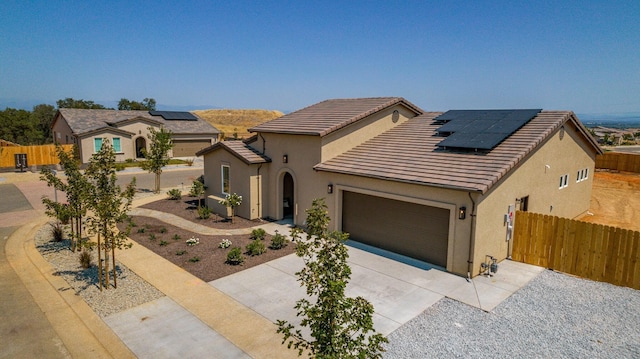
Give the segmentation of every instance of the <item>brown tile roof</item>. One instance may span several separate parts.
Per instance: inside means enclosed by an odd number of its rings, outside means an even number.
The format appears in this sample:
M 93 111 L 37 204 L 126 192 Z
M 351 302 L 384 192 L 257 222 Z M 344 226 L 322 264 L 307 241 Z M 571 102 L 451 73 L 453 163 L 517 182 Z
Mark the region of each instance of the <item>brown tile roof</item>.
M 333 99 L 324 101 L 291 113 L 249 129 L 250 132 L 263 132 L 308 135 L 324 136 L 381 110 L 397 104 L 402 104 L 419 115 L 423 110 L 401 97 L 379 97 L 377 98 Z
M 446 151 L 439 149 L 437 145 L 444 138 L 435 136 L 436 130 L 440 125 L 434 124 L 433 119 L 441 114 L 433 112 L 416 117 L 330 160 L 315 166 L 316 170 L 348 174 L 411 183 L 473 191 L 485 193 L 566 121 L 573 121 L 594 146 L 596 152 L 601 151 L 571 111 L 542 111 L 538 115 L 492 150 L 487 153 L 477 153 Z
M 201 150 L 196 153 L 197 156 L 201 156 L 219 149 L 224 149 L 226 150 L 247 164 L 257 164 L 271 162 L 270 158 L 258 152 L 243 141 L 228 140 L 230 141 L 226 141 L 220 142 Z
M 111 124 L 118 128 L 118 124 L 125 122 L 132 119 L 143 119 L 153 123 L 157 123 L 162 125 L 175 134 L 209 134 L 214 135 L 220 133 L 217 129 L 199 117 L 196 121 L 186 121 L 166 120 L 161 116 L 151 116 L 148 111 L 122 110 L 108 110 L 80 109 L 60 108 L 59 113 L 67 122 L 74 133 L 80 135 L 104 128 L 108 128 Z

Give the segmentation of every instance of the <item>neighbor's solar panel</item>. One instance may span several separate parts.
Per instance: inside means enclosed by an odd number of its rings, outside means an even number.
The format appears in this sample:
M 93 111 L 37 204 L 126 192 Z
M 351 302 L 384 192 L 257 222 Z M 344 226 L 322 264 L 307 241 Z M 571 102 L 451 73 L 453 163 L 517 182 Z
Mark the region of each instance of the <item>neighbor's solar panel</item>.
M 453 110 L 446 112 L 435 119 L 435 120 L 447 122 L 436 130 L 442 134 L 451 134 L 437 145 L 441 147 L 451 147 L 458 148 L 488 150 L 492 149 L 536 116 L 542 110 L 538 109 L 523 109 L 521 110 Z
M 166 120 L 181 120 L 194 121 L 198 118 L 189 112 L 169 111 L 149 111 L 149 113 L 153 116 L 161 116 Z

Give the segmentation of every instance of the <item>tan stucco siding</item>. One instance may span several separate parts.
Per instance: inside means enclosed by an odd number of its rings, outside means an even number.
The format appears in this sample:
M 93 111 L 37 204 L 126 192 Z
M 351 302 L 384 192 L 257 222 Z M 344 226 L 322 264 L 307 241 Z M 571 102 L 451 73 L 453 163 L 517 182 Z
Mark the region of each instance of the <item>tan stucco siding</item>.
M 134 151 L 131 137 L 127 135 L 106 130 L 106 131 L 94 134 L 90 136 L 82 137 L 81 138 L 80 154 L 82 163 L 88 163 L 91 157 L 95 152 L 94 142 L 96 138 L 100 138 L 109 140 L 109 142 L 113 147 L 113 138 L 120 138 L 120 143 L 121 151 L 116 152 L 116 161 L 121 162 L 128 158 L 134 157 Z
M 320 161 L 320 136 L 289 135 L 265 133 L 263 134 L 265 155 L 273 160 L 268 166 L 264 166 L 262 170 L 264 180 L 263 184 L 264 192 L 262 196 L 263 202 L 263 216 L 276 219 L 283 219 L 283 179 L 286 172 L 292 176 L 294 183 L 294 193 L 293 197 L 294 220 L 296 224 L 302 224 L 304 220 L 304 210 L 310 206 L 312 199 L 318 196 L 320 188 L 326 188 L 326 183 L 322 184 L 312 167 Z M 250 145 L 257 150 L 262 152 L 263 140 L 260 138 Z M 287 156 L 287 164 L 282 160 L 285 155 Z
M 333 158 L 394 127 L 416 116 L 414 112 L 401 105 L 397 105 L 374 114 L 344 128 L 334 132 L 322 138 L 322 144 L 321 161 L 326 161 Z M 397 117 L 392 113 L 397 110 L 398 112 Z
M 204 156 L 204 174 L 206 190 L 207 206 L 217 213 L 223 215 L 227 214 L 225 208 L 217 202 L 226 196 L 222 191 L 222 166 L 229 166 L 229 193 L 237 193 L 243 197 L 243 201 L 241 205 L 236 208 L 236 215 L 249 219 L 256 219 L 262 217 L 262 205 L 258 198 L 258 193 L 263 191 L 263 188 L 257 189 L 258 184 L 263 185 L 261 179 L 262 176 L 258 177 L 257 172 L 259 165 L 249 165 L 240 160 L 229 152 L 222 150 L 218 150 Z
M 73 133 L 66 121 L 62 119 L 59 114 L 56 119 L 52 128 L 52 132 L 54 143 L 65 144 L 75 144 L 74 140 Z
M 479 198 L 477 208 L 477 221 L 475 233 L 474 274 L 478 273 L 481 264 L 487 254 L 502 260 L 508 256 L 509 244 L 506 240 L 507 236 L 507 227 L 504 218 L 510 204 L 518 207 L 516 200 L 528 196 L 528 211 L 569 218 L 574 218 L 586 212 L 589 208 L 595 161 L 595 152 L 582 138 L 569 122 L 565 125 L 564 135 L 561 140 L 560 129 L 553 135 L 523 162 L 488 193 Z M 588 168 L 588 179 L 576 183 L 578 171 Z M 568 174 L 567 187 L 560 188 L 560 177 Z

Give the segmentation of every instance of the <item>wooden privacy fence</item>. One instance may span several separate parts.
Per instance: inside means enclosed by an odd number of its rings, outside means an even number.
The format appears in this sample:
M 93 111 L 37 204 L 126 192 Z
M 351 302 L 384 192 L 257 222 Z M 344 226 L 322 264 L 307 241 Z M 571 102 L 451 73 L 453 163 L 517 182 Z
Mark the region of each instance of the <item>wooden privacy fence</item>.
M 28 146 L 11 146 L 3 147 L 0 151 L 0 168 L 15 168 L 15 154 L 27 154 L 27 162 L 28 166 L 54 165 L 60 163 L 56 153 L 55 145 L 51 144 L 50 145 Z M 65 151 L 73 151 L 73 145 L 61 145 Z
M 595 167 L 598 169 L 607 169 L 630 172 L 640 173 L 640 155 L 631 153 L 608 152 L 603 154 L 596 157 Z
M 513 243 L 513 260 L 540 266 L 598 281 L 608 282 L 617 285 L 640 289 L 640 232 L 574 220 L 535 213 L 518 211 L 516 214 Z

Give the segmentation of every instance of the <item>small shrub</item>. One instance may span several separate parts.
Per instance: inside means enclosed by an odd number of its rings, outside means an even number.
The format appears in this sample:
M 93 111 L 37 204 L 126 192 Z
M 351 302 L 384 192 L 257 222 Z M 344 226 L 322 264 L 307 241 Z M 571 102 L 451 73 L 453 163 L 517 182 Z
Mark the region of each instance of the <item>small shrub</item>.
M 185 159 L 185 163 L 190 167 L 193 166 L 194 162 L 194 159 L 192 158 L 187 158 L 189 159 Z
M 198 262 L 200 261 L 199 257 L 195 256 L 191 258 L 190 257 L 189 262 L 196 263 L 194 262 Z
M 181 238 L 181 236 L 177 234 L 176 234 L 172 237 L 174 241 L 175 240 L 180 240 Z
M 185 254 L 188 252 L 185 250 L 180 250 L 176 252 L 176 255 L 180 256 Z
M 202 219 L 206 219 L 210 218 L 212 211 L 208 207 L 204 206 L 203 207 L 199 207 L 197 211 L 198 211 L 198 218 Z
M 266 248 L 264 242 L 262 241 L 257 240 L 257 241 L 250 242 L 246 247 L 246 251 L 248 255 L 252 256 L 256 256 L 262 254 L 266 251 Z
M 137 227 L 137 225 L 131 218 L 129 222 L 131 227 Z
M 169 243 L 163 240 L 161 241 L 160 241 L 159 245 L 161 246 L 165 246 Z
M 167 192 L 168 198 L 170 200 L 180 200 L 181 198 L 181 190 L 177 189 L 172 189 Z
M 80 263 L 82 267 L 82 268 L 86 269 L 91 267 L 92 263 L 92 258 L 91 253 L 88 249 L 84 249 L 80 252 L 79 257 Z
M 163 226 L 160 230 L 160 233 L 166 233 L 167 231 L 168 230 L 164 227 Z
M 120 163 L 116 163 L 115 166 L 116 171 L 122 171 L 127 167 L 124 164 Z
M 228 264 L 235 265 L 239 265 L 243 263 L 244 261 L 244 256 L 243 256 L 241 247 L 236 246 L 231 249 L 227 255 L 227 258 L 226 263 Z
M 271 239 L 271 242 L 269 248 L 276 250 L 281 249 L 287 246 L 289 241 L 285 236 L 276 232 L 275 236 Z
M 156 235 L 152 233 L 150 234 L 149 235 L 149 240 L 154 240 L 156 239 Z
M 186 242 L 188 246 L 194 246 L 198 244 L 199 244 L 199 238 L 193 237 L 192 237 L 188 239 L 187 238 Z
M 250 239 L 251 238 L 253 240 L 264 240 L 265 236 L 266 236 L 266 232 L 264 229 L 260 228 L 257 228 L 252 230 Z
M 125 162 L 128 163 L 133 163 L 134 161 L 134 159 L 132 158 L 129 158 L 125 159 Z
M 220 248 L 221 248 L 225 249 L 230 247 L 232 243 L 229 239 L 224 239 L 220 242 L 219 247 Z
M 137 233 L 145 233 L 145 228 L 138 228 Z
M 62 226 L 58 223 L 54 224 L 51 224 L 52 228 L 51 233 L 52 231 L 53 241 L 58 242 L 62 241 L 64 236 L 64 231 Z

